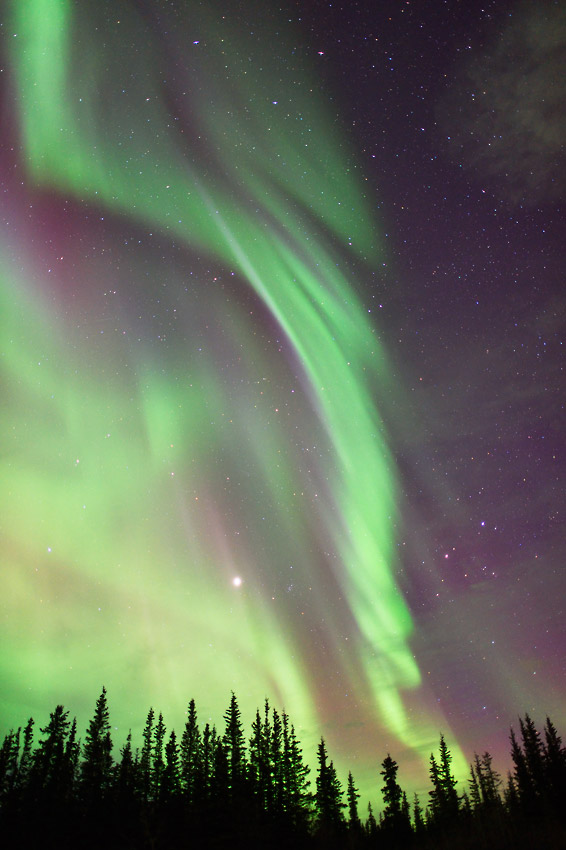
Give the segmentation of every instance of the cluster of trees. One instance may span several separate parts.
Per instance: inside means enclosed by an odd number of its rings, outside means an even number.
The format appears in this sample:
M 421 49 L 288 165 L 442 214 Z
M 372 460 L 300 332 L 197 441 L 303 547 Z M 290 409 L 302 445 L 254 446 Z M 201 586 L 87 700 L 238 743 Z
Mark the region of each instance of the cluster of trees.
M 489 753 L 473 757 L 467 789 L 460 790 L 452 771 L 450 750 L 441 735 L 438 753 L 430 756 L 430 789 L 425 807 L 416 795 L 410 804 L 397 779 L 398 764 L 388 753 L 381 765 L 383 807 L 377 820 L 370 805 L 363 819 L 358 810 L 359 791 L 350 772 L 344 792 L 323 738 L 318 746 L 316 774 L 312 783 L 295 730 L 287 715 L 265 704 L 251 725 L 251 737 L 246 739 L 236 696 L 232 694 L 221 733 L 208 723 L 200 729 L 194 699 L 189 704 L 186 723 L 179 739 L 150 708 L 143 733 L 141 749 L 133 749 L 130 735 L 114 759 L 106 689 L 102 691 L 82 743 L 77 737 L 76 722 L 58 705 L 34 745 L 34 720 L 5 736 L 0 752 L 0 832 L 5 847 L 69 847 L 156 848 L 319 847 L 354 848 L 487 848 L 565 848 L 566 834 L 561 808 L 566 798 L 566 749 L 548 717 L 541 735 L 528 715 L 520 721 L 520 735 L 511 730 L 512 769 L 504 786 Z

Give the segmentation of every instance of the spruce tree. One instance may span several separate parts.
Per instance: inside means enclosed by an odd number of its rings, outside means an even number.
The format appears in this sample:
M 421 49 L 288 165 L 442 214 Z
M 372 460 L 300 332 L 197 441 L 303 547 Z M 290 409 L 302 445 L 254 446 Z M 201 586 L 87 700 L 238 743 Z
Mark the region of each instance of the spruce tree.
M 469 821 L 472 815 L 472 808 L 468 794 L 466 790 L 464 790 L 461 796 L 459 803 L 459 813 L 463 822 Z
M 429 763 L 429 774 L 432 787 L 429 792 L 429 812 L 431 821 L 435 820 L 441 816 L 444 806 L 444 800 L 443 789 L 440 780 L 439 769 L 434 754 L 431 752 Z
M 526 713 L 524 720 L 520 719 L 520 725 L 523 748 L 527 770 L 530 775 L 533 790 L 536 799 L 541 800 L 545 795 L 545 785 L 544 752 L 543 743 L 540 734 L 536 728 L 534 723 L 530 716 Z
M 72 722 L 68 737 L 65 746 L 65 761 L 67 776 L 68 787 L 70 796 L 74 796 L 75 791 L 79 778 L 80 742 L 77 738 L 77 728 L 76 717 Z
M 153 749 L 153 733 L 155 714 L 153 708 L 150 708 L 142 735 L 143 741 L 139 764 L 139 785 L 142 799 L 149 800 L 151 795 L 152 785 Z
M 241 793 L 246 771 L 246 764 L 245 741 L 240 711 L 235 694 L 232 692 L 230 703 L 224 715 L 225 725 L 225 730 L 223 738 L 223 744 L 228 766 L 228 779 L 231 796 L 236 799 Z
M 343 823 L 342 810 L 344 806 L 341 787 L 332 760 L 329 764 L 325 742 L 322 737 L 317 750 L 318 768 L 316 780 L 316 789 L 315 802 L 318 827 L 324 831 L 336 832 Z
M 544 747 L 544 762 L 548 802 L 552 809 L 558 810 L 566 796 L 566 750 L 562 745 L 562 740 L 549 717 L 547 716 L 544 729 L 545 740 Z
M 391 846 L 405 843 L 411 830 L 409 805 L 405 794 L 397 781 L 398 763 L 388 754 L 382 763 L 382 770 L 380 774 L 383 778 L 382 794 L 384 805 L 380 818 L 381 829 L 388 836 L 387 841 Z
M 272 791 L 271 798 L 271 805 L 274 816 L 277 820 L 281 819 L 284 809 L 285 792 L 284 785 L 283 752 L 283 729 L 280 716 L 277 711 L 273 708 L 271 733 L 269 743 L 270 783 Z
M 202 801 L 206 795 L 206 789 L 210 776 L 206 775 L 203 763 L 203 747 L 202 738 L 197 719 L 197 713 L 194 699 L 190 699 L 187 713 L 187 718 L 181 739 L 180 748 L 180 780 L 186 802 L 189 808 Z
M 513 779 L 518 799 L 525 814 L 532 815 L 535 811 L 537 807 L 537 802 L 536 791 L 524 752 L 517 740 L 513 728 L 510 732 L 511 750 L 511 755 L 514 766 L 514 770 Z
M 354 782 L 353 777 L 351 772 L 348 773 L 347 792 L 347 796 L 349 819 L 349 825 L 355 829 L 360 826 L 360 822 L 358 812 L 358 800 L 360 796 Z
M 399 823 L 401 819 L 401 807 L 403 792 L 396 779 L 398 768 L 397 762 L 388 754 L 382 763 L 382 769 L 379 774 L 383 777 L 382 796 L 385 805 L 383 811 L 383 823 L 385 828 L 395 828 Z
M 200 789 L 195 789 L 195 797 L 198 795 L 200 800 L 208 802 L 211 798 L 212 790 L 212 784 L 214 773 L 214 763 L 217 737 L 217 733 L 214 726 L 211 728 L 209 723 L 206 723 L 203 731 L 202 748 L 202 784 Z
M 476 771 L 474 765 L 481 767 L 479 764 L 479 758 L 477 754 L 474 754 L 474 764 L 470 765 L 470 779 L 469 779 L 471 807 L 473 811 L 478 811 L 481 805 L 482 801 L 481 793 Z
M 12 730 L 6 735 L 0 748 L 0 805 L 5 805 L 9 802 L 17 783 L 21 728 L 18 728 L 16 732 Z
M 18 788 L 24 787 L 27 783 L 33 759 L 33 734 L 34 722 L 33 718 L 29 718 L 23 733 L 23 740 L 22 751 L 19 763 L 17 781 Z
M 256 712 L 255 719 L 252 723 L 252 735 L 249 741 L 249 768 L 250 790 L 254 798 L 258 812 L 264 815 L 269 808 L 270 784 L 269 743 L 270 733 L 266 736 L 265 730 L 269 723 L 268 711 L 269 711 L 267 699 L 265 703 L 266 711 L 266 720 L 264 725 L 258 708 Z
M 104 687 L 96 703 L 94 715 L 88 726 L 83 747 L 83 758 L 80 770 L 80 788 L 83 799 L 87 805 L 94 804 L 106 794 L 111 783 L 113 764 L 111 753 L 112 749 L 111 731 L 106 689 Z
M 481 760 L 475 756 L 478 779 L 483 803 L 486 808 L 492 808 L 501 805 L 501 800 L 499 790 L 501 783 L 501 778 L 499 774 L 493 767 L 491 754 L 487 751 L 482 755 Z
M 367 835 L 370 839 L 374 839 L 377 834 L 378 830 L 377 822 L 373 813 L 373 810 L 371 802 L 368 802 L 368 818 L 365 826 Z
M 289 725 L 288 716 L 284 713 L 282 718 L 283 730 L 283 767 L 285 790 L 285 808 L 292 828 L 300 832 L 306 830 L 310 819 L 313 799 L 310 789 L 310 783 L 309 779 L 310 767 L 304 763 L 302 750 L 293 725 Z
M 123 805 L 126 800 L 131 800 L 134 798 L 138 783 L 137 771 L 133 755 L 131 742 L 132 738 L 131 731 L 129 731 L 125 743 L 122 748 L 120 754 L 120 761 L 115 769 L 114 793 L 119 803 Z
M 151 778 L 152 798 L 159 799 L 161 795 L 161 786 L 163 774 L 165 769 L 164 752 L 166 729 L 162 715 L 160 712 L 153 734 L 153 762 L 151 770 Z
M 516 782 L 510 770 L 507 775 L 507 782 L 503 794 L 506 810 L 511 819 L 515 819 L 518 813 L 520 805 Z
M 165 746 L 165 762 L 160 787 L 160 798 L 168 804 L 170 804 L 176 801 L 180 792 L 180 755 L 174 730 L 172 730 Z
M 444 809 L 444 813 L 447 818 L 453 818 L 457 816 L 459 807 L 458 794 L 456 790 L 457 781 L 452 773 L 451 768 L 452 756 L 447 746 L 443 735 L 441 734 L 439 748 L 439 763 L 438 770 L 439 782 L 442 788 L 442 794 Z
M 58 705 L 50 715 L 49 723 L 39 731 L 44 737 L 40 740 L 38 746 L 33 755 L 33 760 L 30 775 L 30 786 L 34 794 L 41 794 L 42 800 L 61 803 L 68 799 L 71 790 L 70 783 L 70 776 L 67 761 L 66 745 L 71 724 L 68 718 L 69 712 L 64 710 L 63 705 Z
M 429 792 L 430 808 L 430 820 L 438 825 L 454 820 L 457 816 L 459 808 L 459 801 L 455 786 L 457 782 L 451 771 L 451 762 L 452 758 L 443 735 L 440 735 L 438 762 L 432 753 L 430 757 L 430 776 L 432 788 Z
M 425 826 L 423 815 L 423 810 L 417 793 L 415 793 L 413 803 L 413 816 L 415 831 L 417 835 L 421 835 L 424 832 Z
M 402 828 L 410 828 L 410 807 L 408 801 L 407 796 L 404 790 L 402 795 L 401 810 L 401 820 Z
M 221 817 L 227 821 L 232 817 L 231 803 L 233 802 L 230 774 L 230 766 L 227 751 L 223 740 L 219 735 L 211 739 L 212 751 L 212 767 L 210 785 L 210 792 L 211 814 L 213 818 Z

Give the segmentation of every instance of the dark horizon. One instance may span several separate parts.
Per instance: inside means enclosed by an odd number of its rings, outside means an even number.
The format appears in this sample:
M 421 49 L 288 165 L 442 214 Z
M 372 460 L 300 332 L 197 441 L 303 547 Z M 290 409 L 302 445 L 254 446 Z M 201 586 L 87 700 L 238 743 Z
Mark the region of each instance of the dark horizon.
M 220 730 L 206 722 L 201 725 L 195 700 L 190 700 L 183 730 L 168 730 L 161 714 L 151 707 L 145 721 L 141 747 L 137 747 L 130 734 L 122 747 L 115 753 L 108 696 L 103 687 L 83 738 L 68 710 L 58 704 L 45 726 L 38 728 L 33 719 L 7 735 L 0 748 L 0 828 L 5 838 L 19 847 L 82 847 L 119 846 L 135 848 L 171 848 L 198 842 L 199 847 L 339 847 L 434 848 L 453 846 L 502 850 L 543 845 L 550 850 L 562 848 L 566 833 L 562 809 L 566 783 L 566 747 L 549 717 L 541 731 L 527 714 L 519 720 L 519 731 L 510 730 L 512 772 L 503 778 L 489 752 L 481 748 L 470 766 L 467 782 L 459 782 L 454 775 L 451 750 L 443 735 L 429 761 L 429 788 L 425 796 L 408 796 L 399 781 L 400 764 L 387 753 L 375 771 L 382 798 L 364 805 L 351 770 L 346 782 L 339 776 L 324 738 L 319 739 L 315 769 L 308 764 L 291 718 L 265 701 L 246 730 L 236 695 L 232 693 Z

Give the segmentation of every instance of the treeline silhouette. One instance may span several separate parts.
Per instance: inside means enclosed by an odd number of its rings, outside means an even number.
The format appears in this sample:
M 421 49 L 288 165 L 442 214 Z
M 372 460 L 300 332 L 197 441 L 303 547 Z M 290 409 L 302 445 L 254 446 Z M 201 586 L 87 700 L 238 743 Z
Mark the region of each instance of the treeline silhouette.
M 83 741 L 78 740 L 76 722 L 61 705 L 56 707 L 34 745 L 34 720 L 5 736 L 0 752 L 0 839 L 4 848 L 123 848 L 127 850 L 165 850 L 185 848 L 381 848 L 385 850 L 461 848 L 500 850 L 507 848 L 561 850 L 566 847 L 564 808 L 566 801 L 566 749 L 548 717 L 541 733 L 528 715 L 519 721 L 519 733 L 510 732 L 512 767 L 505 784 L 493 766 L 491 754 L 475 755 L 466 788 L 459 788 L 452 771 L 450 750 L 441 735 L 437 754 L 430 755 L 430 789 L 427 801 L 409 800 L 397 780 L 398 764 L 388 753 L 376 773 L 376 785 L 381 785 L 381 812 L 376 820 L 371 804 L 363 815 L 358 810 L 359 793 L 351 772 L 344 790 L 322 738 L 318 747 L 316 769 L 312 777 L 290 718 L 266 703 L 251 723 L 251 736 L 246 738 L 236 695 L 232 694 L 221 733 L 208 723 L 200 728 L 194 699 L 190 701 L 182 736 L 167 731 L 162 715 L 150 708 L 143 732 L 141 749 L 132 749 L 131 733 L 115 758 L 106 691 L 103 687 Z

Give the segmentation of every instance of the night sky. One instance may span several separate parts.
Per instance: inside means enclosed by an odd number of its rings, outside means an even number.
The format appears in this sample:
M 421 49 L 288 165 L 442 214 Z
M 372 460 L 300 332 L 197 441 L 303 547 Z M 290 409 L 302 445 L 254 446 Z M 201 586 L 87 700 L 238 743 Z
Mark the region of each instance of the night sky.
M 151 704 L 178 733 L 193 696 L 201 719 L 219 724 L 234 689 L 247 724 L 265 697 L 291 715 L 311 766 L 322 733 L 344 783 L 349 768 L 365 795 L 379 802 L 379 765 L 388 751 L 400 764 L 399 780 L 408 790 L 425 788 L 427 759 L 443 731 L 462 775 L 474 751 L 490 750 L 500 771 L 507 770 L 508 729 L 526 711 L 542 726 L 547 713 L 566 732 L 565 415 L 566 230 L 562 208 L 566 189 L 566 11 L 562 3 L 471 2 L 227 3 L 142 0 L 32 0 L 1 4 L 0 268 L 2 412 L 0 729 L 22 725 L 31 714 L 41 726 L 58 702 L 86 725 L 103 684 L 107 687 L 116 749 L 131 728 L 138 737 Z

